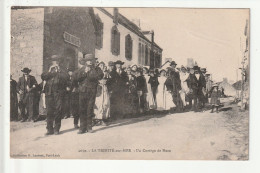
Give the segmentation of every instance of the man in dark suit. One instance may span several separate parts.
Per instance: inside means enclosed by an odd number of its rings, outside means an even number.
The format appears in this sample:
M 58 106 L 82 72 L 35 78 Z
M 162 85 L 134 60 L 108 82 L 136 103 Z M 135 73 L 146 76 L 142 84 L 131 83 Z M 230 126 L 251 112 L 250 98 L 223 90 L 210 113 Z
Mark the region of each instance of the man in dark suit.
M 78 71 L 77 75 L 77 79 L 76 79 L 79 84 L 79 105 L 80 125 L 78 134 L 82 134 L 86 132 L 86 131 L 91 133 L 92 131 L 92 120 L 94 116 L 94 108 L 96 96 L 98 82 L 102 79 L 104 75 L 102 71 L 99 67 L 95 67 L 96 58 L 92 54 L 89 54 L 85 55 L 85 60 L 86 62 L 84 66 Z
M 61 124 L 63 105 L 64 96 L 65 92 L 69 90 L 68 84 L 69 78 L 68 74 L 62 69 L 60 68 L 59 63 L 60 59 L 57 55 L 53 55 L 51 58 L 52 63 L 49 69 L 49 71 L 42 74 L 42 79 L 46 81 L 46 84 L 44 88 L 46 96 L 47 119 L 47 131 L 46 135 L 50 135 L 54 133 L 54 134 L 58 135 L 60 130 Z
M 187 83 L 189 88 L 191 91 L 192 98 L 194 101 L 193 105 L 192 106 L 192 110 L 194 111 L 198 111 L 199 95 L 198 91 L 199 91 L 198 81 L 199 79 L 198 72 L 198 68 L 199 67 L 195 66 L 194 67 L 190 69 L 190 73 L 188 79 L 188 83 Z
M 198 83 L 199 93 L 199 95 L 200 107 L 203 108 L 205 107 L 206 99 L 207 99 L 206 96 L 206 72 L 207 72 L 206 68 L 201 68 L 200 71 L 200 75 Z
M 13 121 L 17 121 L 18 119 L 18 101 L 17 92 L 18 94 L 16 87 L 17 89 L 17 83 L 13 78 L 12 80 L 12 75 L 10 75 L 10 120 Z
M 175 61 L 172 61 L 170 65 L 171 67 L 171 69 L 169 71 L 169 75 L 165 83 L 167 90 L 171 93 L 173 101 L 176 106 L 177 111 L 181 111 L 183 109 L 183 105 L 181 100 L 180 97 L 181 84 L 180 76 L 179 72 L 175 71 L 177 70 L 175 69 L 177 64 L 176 65 Z
M 126 102 L 126 98 L 128 77 L 126 72 L 122 69 L 122 65 L 125 63 L 119 60 L 114 63 L 115 65 L 115 69 L 113 69 L 110 73 L 111 78 L 109 82 L 111 90 L 111 118 L 115 120 L 116 119 L 122 117 L 124 117 L 125 112 L 124 110 Z
M 20 71 L 24 72 L 23 73 L 23 76 L 19 78 L 19 80 L 17 84 L 17 92 L 18 92 L 20 96 L 19 101 L 19 108 L 21 112 L 22 119 L 21 122 L 35 120 L 36 112 L 36 103 L 37 85 L 38 85 L 36 80 L 34 76 L 29 75 L 29 73 L 32 71 L 27 67 Z M 25 112 L 26 109 L 26 114 Z

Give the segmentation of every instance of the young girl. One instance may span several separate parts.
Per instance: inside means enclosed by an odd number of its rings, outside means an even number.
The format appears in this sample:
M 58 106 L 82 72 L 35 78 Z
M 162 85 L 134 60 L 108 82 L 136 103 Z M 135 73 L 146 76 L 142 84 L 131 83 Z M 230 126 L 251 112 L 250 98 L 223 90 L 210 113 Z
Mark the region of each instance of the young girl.
M 214 111 L 215 106 L 216 107 L 216 111 L 217 113 L 219 112 L 218 109 L 220 104 L 220 100 L 221 92 L 219 89 L 218 85 L 214 84 L 216 85 L 213 85 L 211 91 L 210 90 L 211 96 L 211 102 L 210 100 L 211 108 L 212 108 L 211 113 L 215 112 Z

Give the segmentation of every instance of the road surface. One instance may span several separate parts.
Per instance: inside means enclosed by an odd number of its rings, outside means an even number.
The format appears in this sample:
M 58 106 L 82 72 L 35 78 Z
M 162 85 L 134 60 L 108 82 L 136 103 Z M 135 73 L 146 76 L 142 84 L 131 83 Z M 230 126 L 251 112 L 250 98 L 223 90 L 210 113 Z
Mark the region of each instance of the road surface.
M 64 158 L 69 159 L 154 159 L 159 160 L 170 159 L 193 160 L 248 160 L 248 112 L 239 112 L 237 105 L 226 104 L 220 113 L 210 113 L 210 110 L 203 112 L 190 112 L 159 115 L 152 115 L 129 119 L 124 119 L 116 121 L 107 126 L 95 126 L 93 133 L 88 133 L 79 135 L 74 127 L 72 118 L 62 120 L 61 135 L 44 136 L 46 130 L 45 128 L 46 122 L 42 121 L 34 123 L 30 122 L 20 123 L 22 122 L 11 122 L 11 157 L 16 158 L 31 158 L 60 159 Z

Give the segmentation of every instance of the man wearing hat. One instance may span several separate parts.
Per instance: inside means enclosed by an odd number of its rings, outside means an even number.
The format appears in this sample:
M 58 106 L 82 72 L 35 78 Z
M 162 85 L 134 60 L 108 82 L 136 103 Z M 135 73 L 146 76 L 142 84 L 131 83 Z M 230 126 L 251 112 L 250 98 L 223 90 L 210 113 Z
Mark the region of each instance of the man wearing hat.
M 182 101 L 181 103 L 180 95 L 181 85 L 180 76 L 179 72 L 176 71 L 176 65 L 177 65 L 174 60 L 170 63 L 171 69 L 169 72 L 169 75 L 165 83 L 167 90 L 171 93 L 173 101 L 176 106 L 177 111 L 181 111 L 183 108 Z
M 125 96 L 127 92 L 127 85 L 128 77 L 126 72 L 122 69 L 122 65 L 125 63 L 119 60 L 114 63 L 115 64 L 115 68 L 114 70 L 110 72 L 111 79 L 110 84 L 111 82 L 111 117 L 112 119 L 116 119 L 120 117 L 123 117 L 125 112 L 124 110 L 126 102 L 125 100 Z
M 22 119 L 21 121 L 23 122 L 27 120 L 27 121 L 31 121 L 31 120 L 35 121 L 36 119 L 36 106 L 37 99 L 36 101 L 37 87 L 38 85 L 36 80 L 34 76 L 28 74 L 32 71 L 27 67 L 20 71 L 24 72 L 23 73 L 23 76 L 19 78 L 19 80 L 17 84 L 17 91 L 19 94 L 20 95 L 19 100 L 19 108 L 21 113 Z M 25 112 L 26 109 L 26 114 Z
M 187 83 L 190 90 L 191 96 L 189 100 L 189 104 L 191 107 L 192 102 L 192 98 L 194 101 L 194 102 L 192 106 L 192 110 L 197 111 L 198 111 L 199 97 L 199 90 L 198 83 L 199 79 L 198 68 L 199 67 L 195 66 L 194 67 L 190 69 L 190 73 L 188 79 L 188 83 Z
M 98 83 L 103 77 L 104 75 L 101 69 L 100 68 L 95 66 L 97 57 L 96 59 L 93 54 L 86 54 L 84 58 L 85 63 L 82 68 L 81 67 L 77 73 L 76 80 L 78 82 L 79 86 L 79 107 L 80 125 L 78 134 L 82 134 L 86 132 L 92 132 L 92 120 L 94 116 L 94 108 L 95 102 Z
M 198 83 L 199 89 L 199 99 L 201 108 L 204 108 L 205 106 L 206 100 L 207 102 L 206 91 L 206 72 L 207 72 L 206 68 L 201 68 L 200 71 L 200 75 Z
M 69 76 L 64 69 L 61 69 L 59 65 L 60 59 L 57 55 L 53 55 L 50 60 L 51 60 L 51 66 L 49 67 L 49 71 L 42 74 L 42 79 L 46 81 L 45 88 L 44 87 L 46 97 L 47 119 L 47 131 L 46 135 L 52 135 L 53 133 L 58 136 L 61 125 L 62 114 L 64 109 L 64 100 L 65 92 L 69 90 Z

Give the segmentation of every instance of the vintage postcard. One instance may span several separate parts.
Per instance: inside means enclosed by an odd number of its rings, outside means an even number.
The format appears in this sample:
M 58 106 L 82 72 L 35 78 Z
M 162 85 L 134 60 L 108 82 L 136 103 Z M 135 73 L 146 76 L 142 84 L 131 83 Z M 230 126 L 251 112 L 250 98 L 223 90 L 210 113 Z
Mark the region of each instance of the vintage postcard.
M 249 160 L 249 131 L 250 31 L 250 9 L 164 8 L 119 8 L 89 7 L 53 7 L 11 6 L 10 79 L 10 157 L 14 159 L 80 159 L 131 160 Z

